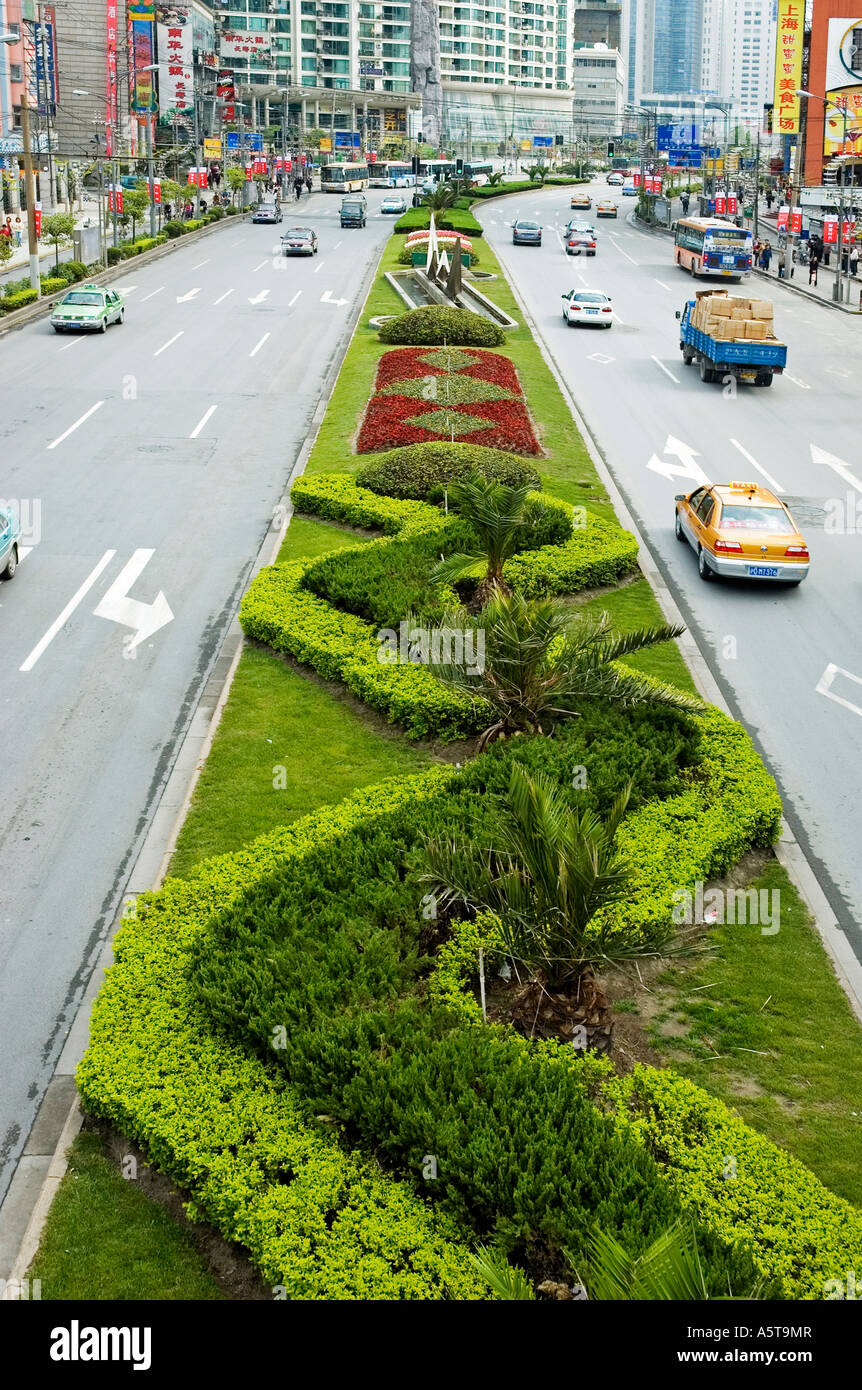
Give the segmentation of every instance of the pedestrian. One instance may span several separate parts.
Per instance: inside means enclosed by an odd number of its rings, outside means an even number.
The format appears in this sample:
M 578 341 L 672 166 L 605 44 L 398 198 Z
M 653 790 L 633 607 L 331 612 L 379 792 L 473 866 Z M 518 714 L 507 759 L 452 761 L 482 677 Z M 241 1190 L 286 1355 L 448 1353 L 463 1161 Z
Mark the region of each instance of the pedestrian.
M 193 215 L 193 206 L 191 202 L 187 201 L 184 208 L 184 214 L 185 220 L 190 220 Z
M 20 247 L 22 243 L 22 224 L 20 216 L 16 215 L 14 227 L 14 234 L 16 242 L 16 246 Z
M 689 192 L 684 192 L 681 196 L 681 202 L 683 215 L 687 216 L 689 208 L 690 198 Z
M 201 198 L 200 203 L 200 209 L 201 213 L 205 213 L 207 209 L 207 203 L 205 199 Z
M 778 278 L 782 279 L 786 278 L 786 274 L 787 258 L 785 246 L 782 246 L 779 252 L 778 261 Z
M 0 228 L 0 234 L 6 237 L 10 244 L 12 239 L 12 230 L 11 217 L 7 216 L 5 221 Z
M 851 276 L 855 277 L 857 273 L 859 258 L 859 251 L 855 244 L 851 251 L 849 261 L 850 272 Z
M 305 180 L 305 185 L 307 193 L 310 196 L 312 192 L 313 186 L 312 178 L 310 173 L 306 173 Z
M 294 180 L 294 188 L 296 201 L 300 201 L 304 185 L 301 175 L 297 175 Z
M 773 200 L 773 195 L 771 189 L 766 192 L 766 198 L 767 210 L 771 211 L 772 204 Z
M 817 286 L 817 276 L 820 258 L 816 245 L 810 250 L 809 259 L 809 285 L 813 284 Z
M 771 245 L 768 241 L 764 243 L 761 252 L 761 268 L 767 273 L 769 272 L 772 254 L 772 249 Z
M 206 175 L 207 186 L 210 190 L 213 186 L 213 175 L 212 168 L 209 168 Z
M 829 245 L 823 242 L 822 249 L 822 256 L 821 254 L 822 263 L 825 267 L 829 267 L 830 263 L 831 249 Z
M 173 213 L 172 206 L 170 202 L 166 202 L 164 206 L 164 216 L 166 221 L 171 220 Z

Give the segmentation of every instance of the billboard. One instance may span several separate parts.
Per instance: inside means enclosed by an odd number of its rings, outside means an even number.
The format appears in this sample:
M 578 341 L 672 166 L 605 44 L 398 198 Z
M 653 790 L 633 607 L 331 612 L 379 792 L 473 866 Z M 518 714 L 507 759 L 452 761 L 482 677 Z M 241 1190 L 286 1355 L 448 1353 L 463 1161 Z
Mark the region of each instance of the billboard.
M 118 35 L 117 7 L 116 0 L 107 0 L 106 9 L 106 53 L 105 154 L 110 158 L 114 152 L 114 133 L 116 126 L 118 111 L 117 90 L 117 57 Z
M 157 11 L 157 40 L 159 63 L 159 110 L 161 118 L 167 120 L 193 113 L 193 28 L 188 8 L 159 7 Z
M 222 57 L 232 59 L 271 53 L 272 36 L 267 32 L 233 31 L 224 31 L 220 37 L 220 53 Z
M 802 87 L 802 67 L 804 36 L 805 0 L 777 0 L 777 17 L 773 119 L 775 131 L 782 134 L 797 134 L 799 130 L 801 98 L 795 93 Z
M 31 69 L 31 94 L 35 99 L 35 106 L 40 114 L 56 115 L 57 79 L 55 46 L 56 26 L 54 6 L 42 6 L 39 11 L 40 19 L 28 22 L 28 26 L 32 31 L 35 60 Z
M 156 110 L 154 72 L 144 70 L 155 62 L 155 4 L 147 4 L 145 0 L 130 0 L 128 12 L 132 53 L 132 70 L 134 75 L 130 106 L 132 111 L 139 113 L 150 113 Z
M 844 135 L 844 112 L 846 108 L 847 153 L 852 153 L 860 148 L 854 142 L 862 136 L 862 17 L 856 19 L 831 18 L 828 23 L 825 88 L 825 93 L 833 107 L 838 106 L 841 110 L 827 108 L 825 113 L 824 154 L 828 159 L 841 152 Z
M 360 147 L 360 136 L 359 132 L 342 131 L 335 131 L 335 150 L 356 149 L 357 151 Z

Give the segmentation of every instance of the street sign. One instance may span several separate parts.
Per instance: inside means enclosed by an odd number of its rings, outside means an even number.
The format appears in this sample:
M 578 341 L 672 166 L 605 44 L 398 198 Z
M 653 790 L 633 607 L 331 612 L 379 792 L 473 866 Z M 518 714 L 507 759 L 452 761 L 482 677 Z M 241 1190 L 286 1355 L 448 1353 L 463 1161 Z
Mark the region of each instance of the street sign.
M 335 149 L 359 149 L 361 141 L 359 132 L 343 131 L 335 131 Z
M 533 146 L 540 147 L 553 147 L 553 135 L 533 135 L 532 140 Z

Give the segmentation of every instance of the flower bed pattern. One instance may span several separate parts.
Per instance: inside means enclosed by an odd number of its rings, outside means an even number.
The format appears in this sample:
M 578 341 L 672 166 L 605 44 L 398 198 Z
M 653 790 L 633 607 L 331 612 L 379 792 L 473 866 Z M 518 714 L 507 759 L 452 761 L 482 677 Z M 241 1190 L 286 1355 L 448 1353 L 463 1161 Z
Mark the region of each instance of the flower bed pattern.
M 524 400 L 515 369 L 508 357 L 482 350 L 404 348 L 384 354 L 378 366 L 376 392 L 369 404 L 360 430 L 357 453 L 368 453 L 411 444 L 457 439 L 523 454 L 536 455 L 541 452 Z

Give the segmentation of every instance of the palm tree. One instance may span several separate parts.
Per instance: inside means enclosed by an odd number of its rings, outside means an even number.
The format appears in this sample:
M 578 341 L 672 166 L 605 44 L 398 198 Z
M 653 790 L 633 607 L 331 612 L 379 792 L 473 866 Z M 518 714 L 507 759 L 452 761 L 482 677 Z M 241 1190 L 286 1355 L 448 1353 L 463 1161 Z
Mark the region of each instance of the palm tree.
M 424 205 L 434 212 L 443 211 L 453 206 L 457 195 L 456 189 L 448 183 L 441 183 L 431 192 L 426 193 L 423 198 Z
M 426 840 L 420 878 L 428 884 L 439 908 L 458 906 L 495 915 L 505 953 L 547 984 L 549 990 L 566 990 L 586 970 L 601 960 L 624 959 L 646 951 L 639 929 L 630 937 L 616 925 L 612 939 L 587 929 L 599 910 L 623 897 L 632 878 L 628 860 L 615 848 L 616 833 L 628 807 L 631 785 L 624 787 L 604 822 L 590 809 L 579 812 L 568 805 L 560 787 L 543 772 L 531 777 L 522 765 L 514 763 L 494 845 Z M 598 991 L 592 980 L 583 996 L 597 999 Z
M 577 616 L 569 606 L 553 598 L 531 602 L 519 595 L 496 592 L 478 616 L 461 609 L 444 616 L 436 639 L 438 650 L 452 651 L 447 635 L 454 629 L 462 634 L 464 653 L 460 659 L 434 664 L 431 669 L 440 681 L 479 702 L 491 720 L 479 740 L 479 753 L 497 739 L 519 733 L 546 734 L 561 720 L 577 716 L 579 703 L 593 699 L 612 700 L 626 707 L 648 702 L 695 713 L 704 707 L 697 698 L 617 665 L 623 657 L 680 636 L 684 628 L 665 624 L 613 635 L 607 613 L 595 618 Z
M 481 553 L 469 554 L 455 553 L 436 566 L 431 575 L 432 582 L 451 584 L 460 579 L 475 577 L 481 579 L 471 604 L 478 609 L 496 592 L 509 593 L 502 574 L 504 564 L 518 549 L 525 520 L 524 510 L 531 488 L 527 486 L 512 488 L 474 472 L 449 488 L 449 504 L 469 522 L 479 538 Z

